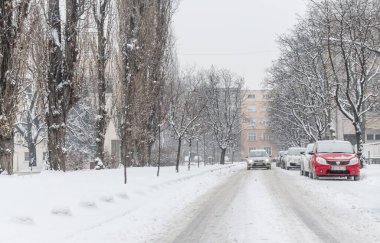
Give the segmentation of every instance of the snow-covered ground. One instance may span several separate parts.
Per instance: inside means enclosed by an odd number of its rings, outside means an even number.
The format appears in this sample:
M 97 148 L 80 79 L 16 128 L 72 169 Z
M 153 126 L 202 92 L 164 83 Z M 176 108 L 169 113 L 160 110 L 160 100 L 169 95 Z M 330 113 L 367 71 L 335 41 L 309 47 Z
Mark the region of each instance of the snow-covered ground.
M 180 167 L 180 173 L 176 174 L 173 167 L 162 167 L 160 177 L 156 177 L 156 168 L 128 168 L 128 185 L 123 184 L 123 170 L 82 171 L 63 173 L 51 172 L 47 171 L 36 175 L 14 176 L 0 176 L 1 195 L 0 200 L 0 239 L 0 243 L 65 242 L 86 242 L 91 243 L 104 242 L 149 242 L 151 235 L 160 230 L 163 225 L 190 202 L 204 193 L 245 165 L 235 163 L 222 166 L 216 165 L 212 166 L 208 165 L 198 168 L 194 165 L 189 172 L 185 167 Z
M 161 177 L 155 177 L 156 168 L 132 168 L 128 170 L 128 185 L 123 185 L 122 170 L 84 171 L 61 173 L 44 172 L 38 175 L 14 176 L 0 176 L 1 194 L 0 243 L 39 242 L 84 242 L 88 243 L 105 242 L 115 243 L 122 242 L 266 242 L 362 242 L 380 242 L 380 165 L 372 165 L 362 170 L 362 181 L 349 181 L 338 179 L 313 180 L 299 175 L 299 171 L 288 171 L 273 167 L 271 171 L 261 170 L 253 170 L 247 171 L 244 163 L 221 166 L 192 167 L 190 172 L 183 166 L 179 174 L 175 173 L 173 167 L 162 168 Z
M 228 181 L 212 190 L 206 195 L 190 204 L 184 212 L 173 220 L 171 225 L 167 227 L 167 231 L 155 242 L 179 242 L 183 243 L 202 242 L 248 242 L 279 242 L 283 243 L 306 242 L 380 242 L 380 213 L 379 209 L 380 201 L 380 166 L 371 166 L 363 170 L 363 180 L 359 182 L 339 179 L 313 180 L 299 175 L 299 170 L 288 171 L 276 168 L 269 171 L 265 170 L 241 171 L 230 177 Z

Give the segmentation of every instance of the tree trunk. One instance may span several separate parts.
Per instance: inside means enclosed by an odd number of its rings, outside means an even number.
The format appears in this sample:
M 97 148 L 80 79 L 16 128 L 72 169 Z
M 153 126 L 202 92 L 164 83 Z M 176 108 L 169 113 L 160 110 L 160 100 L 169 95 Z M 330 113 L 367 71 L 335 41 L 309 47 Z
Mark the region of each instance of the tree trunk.
M 206 147 L 205 134 L 203 134 L 203 146 L 204 160 L 204 166 L 206 166 L 206 158 L 207 160 L 206 155 Z
M 152 159 L 151 157 L 152 153 L 152 149 L 154 142 L 149 142 L 147 146 L 147 163 L 149 167 L 152 166 L 151 159 Z
M 189 155 L 188 166 L 188 170 L 190 170 L 191 157 L 192 151 L 192 144 L 190 139 L 189 146 Z
M 225 158 L 226 150 L 228 149 L 224 148 L 222 149 L 221 150 L 220 164 L 223 164 L 221 165 L 225 164 Z
M 126 152 L 127 147 L 125 143 L 126 143 L 126 140 L 124 139 L 121 140 L 121 146 L 120 144 L 121 148 L 120 147 L 121 155 L 121 161 L 123 165 L 124 177 L 124 184 L 127 184 L 127 150 Z
M 13 162 L 14 142 L 14 138 L 13 133 L 12 133 L 7 136 L 0 134 L 0 166 L 2 170 L 6 170 L 8 174 L 13 174 Z
M 50 169 L 66 171 L 65 158 L 64 148 L 65 144 L 65 133 L 66 129 L 64 123 L 65 123 L 62 113 L 56 114 L 55 115 L 53 111 L 49 111 L 47 115 L 47 125 L 49 129 L 48 134 L 48 143 L 49 161 Z M 51 98 L 51 95 L 48 96 Z
M 178 142 L 177 154 L 176 163 L 176 171 L 178 174 L 179 170 L 179 164 L 181 152 L 181 145 L 182 139 L 180 138 L 179 137 Z
M 96 123 L 96 152 L 95 161 L 96 165 L 102 166 L 104 162 L 104 151 L 105 135 L 107 123 L 106 120 L 107 115 L 106 108 L 106 97 L 105 99 L 106 87 L 105 77 L 104 73 L 105 65 L 103 60 L 99 60 L 101 58 L 98 58 L 98 104 Z
M 106 50 L 107 40 L 104 36 L 105 22 L 106 14 L 106 8 L 109 1 L 105 1 L 99 6 L 100 14 L 100 19 L 96 19 L 99 17 L 95 15 L 97 27 L 97 65 L 98 72 L 97 73 L 97 82 L 98 108 L 98 112 L 96 122 L 96 154 L 95 163 L 103 165 L 104 159 L 104 146 L 105 136 L 107 125 L 107 121 L 106 100 L 105 96 L 106 92 L 106 86 L 105 73 L 107 57 L 106 56 Z
M 200 165 L 199 155 L 199 151 L 198 140 L 197 141 L 197 157 L 198 169 Z
M 357 153 L 360 159 L 361 167 L 363 168 L 365 161 L 363 153 L 363 146 L 362 131 L 359 123 L 354 123 L 356 137 L 356 141 Z
M 157 170 L 157 175 L 158 177 L 160 173 L 160 169 L 161 153 L 161 127 L 159 124 L 158 129 L 158 137 L 159 135 L 158 140 L 158 155 Z
M 36 160 L 37 156 L 36 155 L 36 147 L 35 143 L 31 142 L 33 143 L 29 143 L 28 147 L 29 155 L 29 164 L 31 171 L 33 170 L 33 166 L 36 166 L 37 161 Z

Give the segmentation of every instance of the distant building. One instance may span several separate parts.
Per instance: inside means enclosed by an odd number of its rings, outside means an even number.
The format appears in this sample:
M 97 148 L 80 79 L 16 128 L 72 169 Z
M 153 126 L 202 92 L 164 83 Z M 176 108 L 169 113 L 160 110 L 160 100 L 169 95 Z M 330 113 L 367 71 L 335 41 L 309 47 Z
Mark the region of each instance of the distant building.
M 366 143 L 380 142 L 380 112 L 374 110 L 366 113 L 365 116 L 365 122 L 362 127 L 364 127 L 362 137 L 363 135 L 363 141 Z M 336 138 L 340 140 L 345 140 L 349 141 L 353 144 L 356 144 L 356 139 L 355 130 L 353 125 L 351 121 L 346 118 L 339 110 L 336 110 L 335 118 L 336 130 Z
M 269 127 L 268 106 L 269 97 L 267 90 L 247 90 L 243 92 L 244 96 L 242 107 L 242 121 L 241 144 L 241 154 L 243 158 L 247 156 L 249 151 L 255 149 L 265 149 L 270 155 L 277 156 L 278 154 L 278 147 L 276 143 L 276 140 Z

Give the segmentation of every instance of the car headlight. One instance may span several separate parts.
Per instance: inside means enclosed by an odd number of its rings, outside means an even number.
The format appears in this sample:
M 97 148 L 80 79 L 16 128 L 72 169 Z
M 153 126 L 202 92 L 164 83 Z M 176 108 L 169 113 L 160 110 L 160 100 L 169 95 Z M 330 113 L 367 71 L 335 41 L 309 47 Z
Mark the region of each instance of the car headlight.
M 249 160 L 249 163 L 253 163 L 253 160 Z
M 270 159 L 265 159 L 265 163 L 266 161 L 268 164 L 269 160 Z
M 319 164 L 322 164 L 327 165 L 327 161 L 321 157 L 317 157 L 316 160 Z
M 349 165 L 354 165 L 359 163 L 359 159 L 356 157 L 352 158 L 349 162 Z

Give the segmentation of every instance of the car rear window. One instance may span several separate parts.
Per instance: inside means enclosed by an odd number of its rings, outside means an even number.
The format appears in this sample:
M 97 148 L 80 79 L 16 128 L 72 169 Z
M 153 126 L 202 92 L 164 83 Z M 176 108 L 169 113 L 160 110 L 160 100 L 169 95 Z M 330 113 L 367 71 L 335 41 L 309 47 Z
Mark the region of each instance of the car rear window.
M 354 152 L 353 146 L 348 142 L 322 142 L 324 143 L 319 143 L 317 147 L 317 153 L 346 153 L 353 154 Z
M 250 151 L 249 153 L 249 157 L 266 157 L 268 156 L 266 151 Z
M 301 152 L 305 152 L 305 148 L 292 148 L 290 149 L 289 150 L 288 155 L 301 155 Z

